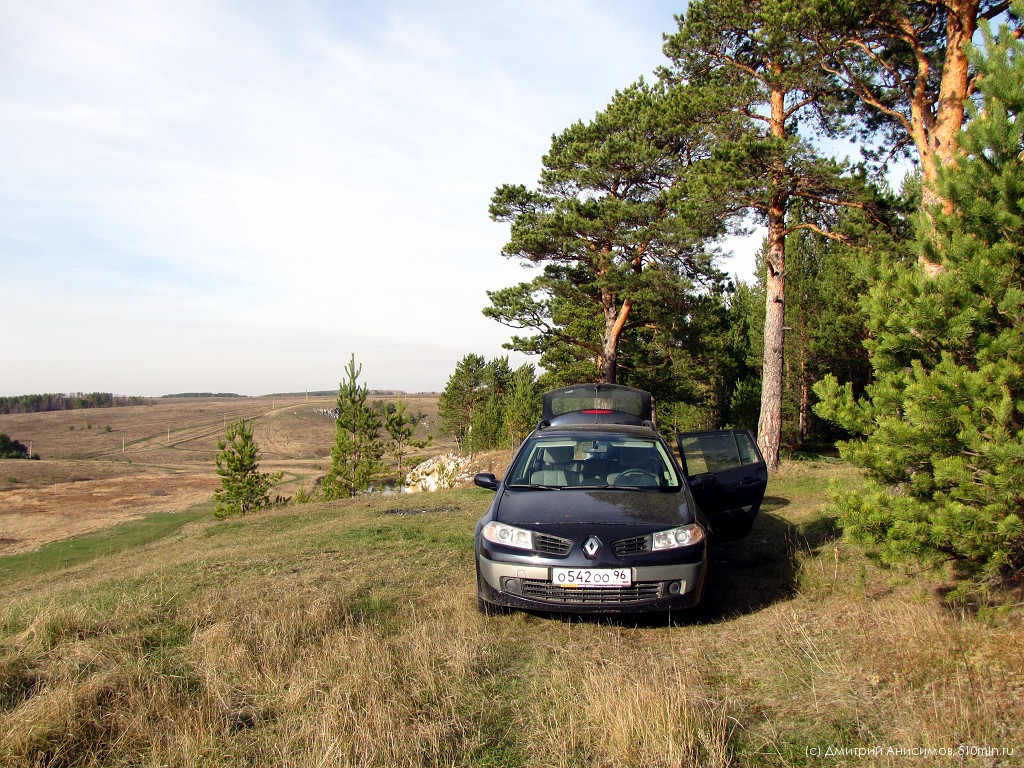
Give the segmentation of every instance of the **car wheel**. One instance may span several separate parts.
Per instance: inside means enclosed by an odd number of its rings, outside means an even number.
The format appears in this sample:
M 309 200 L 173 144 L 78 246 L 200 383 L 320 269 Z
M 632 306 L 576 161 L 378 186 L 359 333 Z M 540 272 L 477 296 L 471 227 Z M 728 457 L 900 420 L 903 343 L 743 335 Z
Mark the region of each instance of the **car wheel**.
M 711 576 L 711 558 L 709 553 L 707 560 L 707 568 L 702 586 L 700 599 L 696 604 L 689 609 L 689 614 L 692 620 L 698 622 L 708 621 L 711 617 L 711 590 L 710 586 Z
M 493 616 L 502 613 L 500 608 L 488 602 L 478 595 L 477 600 L 477 608 L 480 614 L 487 616 Z

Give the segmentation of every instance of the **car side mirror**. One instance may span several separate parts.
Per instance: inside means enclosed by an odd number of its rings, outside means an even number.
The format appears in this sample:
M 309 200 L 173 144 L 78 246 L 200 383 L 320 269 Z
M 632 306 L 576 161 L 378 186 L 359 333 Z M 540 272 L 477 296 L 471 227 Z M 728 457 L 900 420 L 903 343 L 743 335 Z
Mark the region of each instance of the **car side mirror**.
M 474 476 L 474 484 L 479 487 L 494 491 L 498 489 L 499 481 L 493 473 L 479 473 Z

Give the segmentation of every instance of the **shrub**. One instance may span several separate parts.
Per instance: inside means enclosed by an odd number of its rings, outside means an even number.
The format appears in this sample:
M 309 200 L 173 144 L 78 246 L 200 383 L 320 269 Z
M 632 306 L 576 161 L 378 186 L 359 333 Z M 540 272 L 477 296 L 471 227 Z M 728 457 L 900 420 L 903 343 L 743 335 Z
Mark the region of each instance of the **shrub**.
M 25 459 L 30 458 L 28 449 L 20 442 L 11 438 L 6 433 L 0 433 L 0 458 L 5 459 Z

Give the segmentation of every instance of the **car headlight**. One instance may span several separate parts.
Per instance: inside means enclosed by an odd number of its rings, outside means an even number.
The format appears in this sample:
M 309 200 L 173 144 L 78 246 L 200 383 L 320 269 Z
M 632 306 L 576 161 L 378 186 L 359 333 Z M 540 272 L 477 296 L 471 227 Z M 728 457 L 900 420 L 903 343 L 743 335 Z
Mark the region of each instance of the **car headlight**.
M 653 538 L 653 550 L 657 551 L 694 545 L 703 540 L 706 534 L 703 529 L 697 523 L 654 533 Z
M 533 549 L 533 537 L 531 531 L 526 530 L 503 524 L 492 520 L 483 527 L 482 534 L 487 541 L 497 544 L 522 549 Z

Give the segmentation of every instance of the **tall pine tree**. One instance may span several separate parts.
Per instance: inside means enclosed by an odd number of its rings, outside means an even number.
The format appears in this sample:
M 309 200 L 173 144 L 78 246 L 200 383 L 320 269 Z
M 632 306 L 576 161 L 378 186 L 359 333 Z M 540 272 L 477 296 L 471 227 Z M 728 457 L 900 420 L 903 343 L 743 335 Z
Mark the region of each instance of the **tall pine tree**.
M 689 281 L 690 287 L 719 277 L 703 244 L 721 231 L 716 219 L 697 209 L 686 188 L 690 168 L 711 152 L 703 114 L 684 90 L 668 91 L 641 81 L 616 94 L 609 105 L 589 123 L 578 122 L 553 138 L 551 148 L 544 158 L 539 188 L 532 191 L 521 185 L 503 185 L 496 190 L 489 209 L 493 220 L 511 223 L 509 243 L 503 248 L 504 255 L 542 266 L 545 272 L 534 280 L 488 294 L 492 304 L 483 313 L 510 327 L 537 332 L 541 337 L 513 338 L 512 348 L 532 353 L 553 353 L 572 364 L 574 379 L 617 382 L 620 342 L 628 333 L 651 322 L 643 306 L 655 301 L 661 279 Z M 578 366 L 580 358 L 592 361 L 590 366 Z M 555 348 L 574 347 L 568 354 Z
M 881 139 L 880 145 L 890 157 L 912 146 L 923 177 L 922 199 L 926 208 L 942 201 L 941 191 L 936 185 L 939 168 L 954 162 L 957 151 L 956 141 L 965 120 L 964 101 L 975 92 L 978 80 L 963 47 L 972 40 L 980 19 L 992 19 L 1006 12 L 1009 2 L 1002 0 L 814 0 L 815 13 L 809 19 L 809 32 L 822 52 L 823 68 L 836 78 L 837 91 L 842 91 L 862 119 L 861 125 L 867 134 Z
M 800 0 L 693 0 L 679 21 L 679 32 L 668 39 L 664 48 L 673 65 L 662 73 L 665 80 L 705 94 L 703 101 L 711 105 L 717 142 L 709 162 L 699 164 L 704 196 L 725 206 L 734 220 L 746 225 L 751 217 L 766 226 L 764 346 L 758 444 L 771 471 L 778 467 L 783 415 L 786 252 L 786 237 L 805 228 L 833 238 L 836 234 L 809 217 L 793 222 L 788 212 L 795 201 L 833 211 L 842 206 L 866 207 L 858 195 L 859 186 L 842 165 L 819 156 L 805 135 L 808 131 L 829 134 L 840 124 L 831 119 L 838 105 L 829 77 L 821 67 L 820 49 L 807 34 L 810 27 L 809 5 Z
M 948 563 L 963 590 L 1021 577 L 1024 566 L 1024 275 L 1024 157 L 1024 45 L 1005 27 L 996 41 L 984 25 L 987 55 L 971 54 L 981 74 L 982 109 L 968 105 L 971 121 L 958 141 L 962 153 L 954 166 L 938 170 L 938 190 L 952 210 L 931 210 L 934 232 L 921 239 L 922 256 L 943 268 L 936 273 L 921 262 L 906 260 L 891 264 L 866 303 L 874 379 L 861 400 L 832 377 L 815 388 L 822 400 L 817 412 L 864 436 L 841 446 L 842 455 L 867 470 L 872 481 L 865 491 L 838 495 L 834 502 L 846 532 L 869 546 L 885 563 L 910 559 L 938 567 Z

